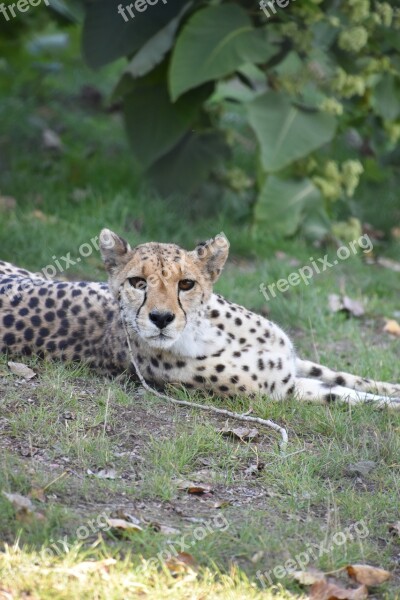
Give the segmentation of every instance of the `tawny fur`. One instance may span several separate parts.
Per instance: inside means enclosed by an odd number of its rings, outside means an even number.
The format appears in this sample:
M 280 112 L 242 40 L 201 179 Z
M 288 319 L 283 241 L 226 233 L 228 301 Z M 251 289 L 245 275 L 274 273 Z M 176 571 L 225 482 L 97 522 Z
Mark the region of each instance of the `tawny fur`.
M 127 349 L 124 319 L 138 364 L 145 379 L 154 385 L 177 384 L 219 395 L 242 396 L 264 394 L 278 400 L 295 395 L 298 399 L 323 403 L 338 400 L 350 403 L 369 402 L 400 409 L 400 386 L 371 380 L 333 371 L 320 365 L 297 358 L 292 343 L 282 329 L 270 321 L 212 292 L 213 285 L 220 275 L 228 255 L 229 244 L 224 236 L 217 236 L 189 252 L 173 244 L 147 243 L 131 249 L 128 243 L 109 230 L 103 230 L 100 236 L 100 248 L 109 276 L 108 284 L 97 283 L 52 281 L 0 261 L 0 351 L 11 355 L 33 355 L 86 363 L 103 373 L 114 375 L 125 372 L 134 377 Z M 160 315 L 167 320 L 160 329 Z

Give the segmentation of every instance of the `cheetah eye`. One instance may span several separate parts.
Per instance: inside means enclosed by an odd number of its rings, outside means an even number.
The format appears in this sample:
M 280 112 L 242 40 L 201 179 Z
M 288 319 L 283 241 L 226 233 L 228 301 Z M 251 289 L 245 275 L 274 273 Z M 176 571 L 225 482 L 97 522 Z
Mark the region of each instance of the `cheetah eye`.
M 187 291 L 191 290 L 194 286 L 195 285 L 195 281 L 188 279 L 184 279 L 180 281 L 179 282 L 178 286 L 180 291 Z
M 145 290 L 147 286 L 147 283 L 145 279 L 140 277 L 132 277 L 128 279 L 128 281 L 132 287 L 136 289 Z

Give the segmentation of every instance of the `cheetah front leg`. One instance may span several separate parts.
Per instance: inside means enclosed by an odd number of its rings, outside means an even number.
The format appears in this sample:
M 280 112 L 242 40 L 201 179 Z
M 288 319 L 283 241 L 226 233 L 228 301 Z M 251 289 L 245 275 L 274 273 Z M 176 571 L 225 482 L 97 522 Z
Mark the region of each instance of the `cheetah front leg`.
M 324 404 L 337 401 L 351 405 L 357 405 L 363 403 L 372 403 L 378 407 L 382 407 L 387 406 L 392 409 L 400 410 L 400 398 L 392 398 L 355 390 L 338 385 L 330 385 L 317 380 L 299 377 L 296 377 L 295 384 L 295 395 L 298 400 L 313 402 Z

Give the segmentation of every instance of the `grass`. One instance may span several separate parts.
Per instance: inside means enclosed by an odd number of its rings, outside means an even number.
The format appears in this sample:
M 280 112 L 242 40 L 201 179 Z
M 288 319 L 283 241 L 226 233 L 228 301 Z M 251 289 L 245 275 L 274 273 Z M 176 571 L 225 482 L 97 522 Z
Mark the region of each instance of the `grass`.
M 373 593 L 376 598 L 400 598 L 399 538 L 389 533 L 389 526 L 399 521 L 400 463 L 400 415 L 366 406 L 350 409 L 344 406 L 324 407 L 293 402 L 275 403 L 263 398 L 253 402 L 254 413 L 284 425 L 290 434 L 287 456 L 279 454 L 277 437 L 267 429 L 256 442 L 244 443 L 220 436 L 224 420 L 194 410 L 171 407 L 123 382 L 105 380 L 80 367 L 33 360 L 26 361 L 38 374 L 32 381 L 22 381 L 8 371 L 5 357 L 0 358 L 0 490 L 32 497 L 33 513 L 18 510 L 0 493 L 0 592 L 30 598 L 220 598 L 289 599 L 305 593 L 289 575 L 277 578 L 275 568 L 323 543 L 330 550 L 310 556 L 309 564 L 331 573 L 349 563 L 365 563 L 387 568 L 394 577 Z M 90 84 L 107 94 L 117 74 L 114 67 L 96 75 L 87 71 L 78 60 L 77 39 L 72 33 L 71 48 L 58 57 L 63 70 L 46 76 L 34 77 L 32 70 L 48 63 L 49 57 L 36 57 L 35 63 L 10 61 L 2 91 L 8 93 L 1 108 L 2 130 L 0 150 L 8 150 L 1 165 L 1 194 L 16 198 L 16 209 L 3 211 L 0 220 L 1 257 L 37 271 L 69 252 L 77 258 L 80 247 L 107 225 L 137 243 L 151 239 L 179 242 L 187 248 L 223 229 L 232 242 L 232 258 L 217 289 L 232 300 L 267 313 L 292 335 L 300 355 L 341 369 L 382 380 L 400 381 L 400 340 L 383 333 L 384 318 L 398 318 L 400 285 L 395 272 L 363 263 L 361 253 L 314 277 L 308 286 L 300 285 L 266 302 L 259 290 L 260 283 L 272 283 L 326 252 L 297 241 L 256 238 L 228 204 L 217 206 L 212 214 L 203 205 L 189 206 L 186 199 L 162 200 L 142 182 L 131 161 L 119 117 L 82 104 L 80 86 Z M 341 290 L 365 303 L 366 315 L 357 319 L 329 312 L 328 296 Z M 102 515 L 138 519 L 143 531 L 125 532 L 93 526 L 84 539 L 80 533 Z M 66 272 L 67 277 L 105 278 L 96 251 Z M 186 550 L 195 559 L 199 573 L 181 565 L 179 574 L 164 563 L 172 548 Z M 60 133 L 64 151 L 55 155 L 41 146 L 41 131 L 46 126 Z M 210 485 L 213 491 L 196 497 L 178 486 L 182 479 Z M 356 525 L 362 535 L 349 536 L 342 545 L 333 543 L 334 535 Z M 236 399 L 214 402 L 236 411 L 247 411 L 250 403 Z M 374 464 L 368 474 L 357 473 L 357 463 L 369 460 Z M 388 252 L 398 259 L 400 248 L 394 245 Z M 256 573 L 267 573 L 265 589 Z M 100 478 L 101 470 L 114 478 Z M 326 249 L 333 259 L 335 248 Z M 57 542 L 66 539 L 67 549 Z

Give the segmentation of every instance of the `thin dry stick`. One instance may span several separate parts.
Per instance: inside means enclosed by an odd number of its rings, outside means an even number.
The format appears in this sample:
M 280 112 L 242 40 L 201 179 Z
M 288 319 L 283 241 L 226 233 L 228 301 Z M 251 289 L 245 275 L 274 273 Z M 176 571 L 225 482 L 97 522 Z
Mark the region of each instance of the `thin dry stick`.
M 280 433 L 282 438 L 280 445 L 281 452 L 285 453 L 288 441 L 288 435 L 286 429 L 282 427 L 270 420 L 266 420 L 259 417 L 244 415 L 208 405 L 199 404 L 199 403 L 176 399 L 155 390 L 148 385 L 141 372 L 134 357 L 127 328 L 124 319 L 122 319 L 126 335 L 130 358 L 141 384 L 143 388 L 160 398 L 174 404 L 185 406 L 215 413 L 239 420 L 248 422 L 257 423 L 271 428 Z

